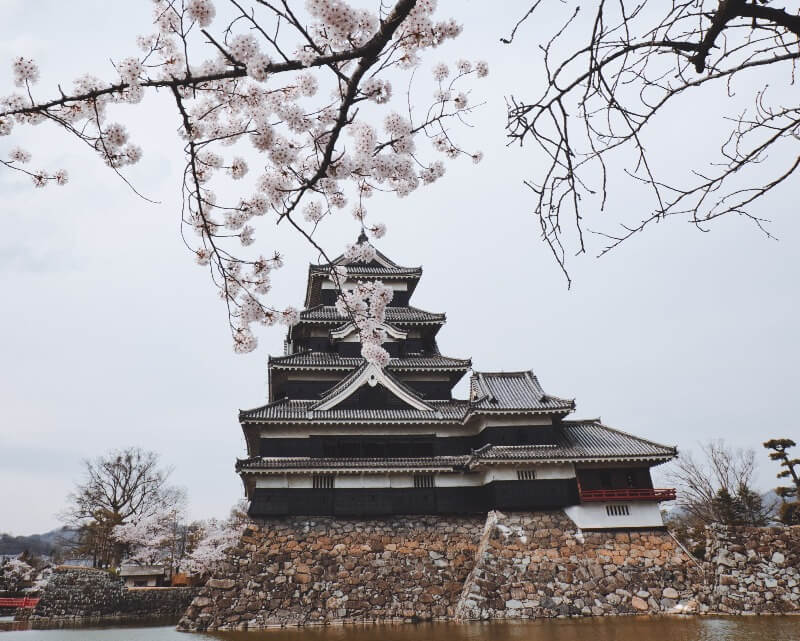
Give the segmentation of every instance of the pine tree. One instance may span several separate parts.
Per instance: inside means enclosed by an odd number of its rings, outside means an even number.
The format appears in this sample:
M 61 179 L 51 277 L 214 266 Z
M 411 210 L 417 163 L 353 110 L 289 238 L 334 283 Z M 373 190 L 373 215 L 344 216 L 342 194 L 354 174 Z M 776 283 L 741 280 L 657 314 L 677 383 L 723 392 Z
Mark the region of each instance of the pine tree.
M 762 443 L 764 447 L 771 451 L 769 455 L 771 460 L 780 461 L 780 465 L 783 469 L 777 474 L 777 478 L 790 478 L 794 484 L 776 487 L 775 491 L 783 500 L 779 513 L 779 517 L 782 522 L 788 525 L 800 524 L 800 475 L 795 467 L 800 468 L 800 458 L 790 458 L 788 450 L 797 444 L 791 439 L 784 438 L 782 439 L 772 439 Z

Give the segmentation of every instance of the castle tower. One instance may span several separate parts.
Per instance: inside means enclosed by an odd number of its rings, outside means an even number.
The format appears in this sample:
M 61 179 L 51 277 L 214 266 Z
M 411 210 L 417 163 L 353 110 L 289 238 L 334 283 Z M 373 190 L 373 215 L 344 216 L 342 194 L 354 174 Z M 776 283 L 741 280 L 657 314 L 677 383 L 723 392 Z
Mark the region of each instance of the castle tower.
M 358 329 L 334 307 L 338 292 L 327 265 L 310 265 L 303 312 L 286 337 L 283 356 L 269 358 L 268 404 L 239 413 L 249 456 L 236 462 L 253 517 L 292 515 L 363 516 L 401 514 L 465 514 L 499 510 L 565 509 L 579 527 L 653 527 L 662 525 L 657 501 L 674 498 L 674 490 L 653 490 L 649 468 L 675 457 L 676 448 L 659 445 L 602 425 L 599 421 L 567 420 L 576 407 L 573 400 L 546 394 L 533 372 L 472 372 L 469 399 L 453 399 L 452 389 L 471 368 L 471 360 L 441 355 L 436 338 L 446 321 L 445 314 L 420 310 L 410 302 L 423 273 L 420 267 L 402 267 L 377 251 L 373 262 L 347 264 L 347 288 L 362 280 L 380 280 L 395 293 L 385 316 L 386 349 L 393 358 L 383 370 L 361 358 Z M 345 264 L 341 256 L 333 264 Z

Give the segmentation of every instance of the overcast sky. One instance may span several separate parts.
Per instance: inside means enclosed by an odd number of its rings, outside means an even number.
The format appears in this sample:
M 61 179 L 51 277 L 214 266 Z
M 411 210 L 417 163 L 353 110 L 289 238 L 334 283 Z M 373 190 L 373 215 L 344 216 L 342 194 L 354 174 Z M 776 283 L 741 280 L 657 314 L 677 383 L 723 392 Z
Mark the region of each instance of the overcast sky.
M 427 57 L 424 66 L 464 56 L 487 59 L 492 73 L 472 94 L 487 101 L 460 140 L 484 152 L 484 163 L 454 162 L 443 180 L 402 200 L 387 195 L 369 205 L 390 231 L 376 246 L 400 264 L 425 266 L 413 304 L 449 316 L 439 340 L 443 354 L 472 358 L 476 370 L 534 370 L 548 393 L 577 398 L 577 417 L 600 417 L 609 425 L 686 450 L 711 437 L 758 449 L 761 488 L 773 487 L 775 469 L 759 444 L 768 437 L 800 437 L 797 417 L 800 236 L 796 180 L 757 207 L 779 240 L 769 240 L 742 218 L 723 219 L 706 234 L 679 220 L 659 225 L 602 259 L 582 255 L 570 262 L 574 285 L 570 291 L 538 234 L 529 193 L 520 183 L 540 166 L 532 151 L 505 147 L 505 96 L 537 94 L 534 60 L 548 25 L 533 25 L 513 47 L 499 44 L 526 2 L 487 3 L 440 0 L 440 15 L 454 15 L 466 26 L 462 38 Z M 33 166 L 67 167 L 72 175 L 68 187 L 37 190 L 8 171 L 0 172 L 2 223 L 0 238 L 0 453 L 0 530 L 23 535 L 56 527 L 67 493 L 80 476 L 82 460 L 128 444 L 156 450 L 173 470 L 173 481 L 189 490 L 192 517 L 223 516 L 243 492 L 233 464 L 245 451 L 236 411 L 266 402 L 266 355 L 282 353 L 282 328 L 261 331 L 258 351 L 239 357 L 231 350 L 225 312 L 203 271 L 194 264 L 179 238 L 179 183 L 182 161 L 175 114 L 158 98 L 147 101 L 130 128 L 146 156 L 129 174 L 141 191 L 161 204 L 151 205 L 134 196 L 97 158 L 53 129 L 39 128 L 21 138 L 35 155 Z M 111 80 L 115 76 L 108 60 L 135 54 L 135 36 L 149 31 L 150 2 L 0 0 L 0 95 L 13 90 L 9 61 L 14 54 L 36 58 L 43 74 L 36 95 L 51 96 L 56 86 L 89 71 Z M 676 141 L 689 136 L 700 149 L 718 147 L 720 95 L 703 114 L 675 111 L 654 140 L 668 161 L 684 168 L 688 151 Z M 274 302 L 301 306 L 310 250 L 297 239 L 266 224 L 258 240 L 265 254 L 278 247 L 288 255 L 287 265 L 274 280 Z M 602 216 L 636 221 L 638 197 L 623 181 L 613 180 L 612 207 Z M 329 225 L 320 238 L 334 252 L 358 234 L 347 214 L 340 225 Z M 0 138 L 0 155 L 13 144 Z

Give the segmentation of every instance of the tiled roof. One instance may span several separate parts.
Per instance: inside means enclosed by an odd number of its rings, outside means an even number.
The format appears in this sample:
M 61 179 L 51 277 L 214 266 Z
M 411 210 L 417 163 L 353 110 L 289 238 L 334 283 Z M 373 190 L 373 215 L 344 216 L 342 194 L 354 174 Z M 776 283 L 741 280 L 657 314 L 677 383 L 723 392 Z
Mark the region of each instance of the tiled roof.
M 384 421 L 423 420 L 427 422 L 464 421 L 469 414 L 492 413 L 570 413 L 574 408 L 574 401 L 546 395 L 532 372 L 504 373 L 482 373 L 476 372 L 471 379 L 471 401 L 423 401 L 436 409 L 435 413 L 409 408 L 363 409 L 359 408 L 319 410 L 312 408 L 321 401 L 282 399 L 261 407 L 240 412 L 240 421 L 304 420 Z M 324 393 L 323 399 L 328 398 L 350 382 L 351 378 L 357 375 L 361 367 L 348 374 L 340 383 Z M 397 381 L 399 386 L 404 386 L 403 382 Z M 410 389 L 412 396 L 417 393 Z
M 386 280 L 399 280 L 406 281 L 409 294 L 414 290 L 422 274 L 422 267 L 408 267 L 399 265 L 377 250 L 375 259 L 368 264 L 362 263 L 346 263 L 343 254 L 337 257 L 329 264 L 313 264 L 309 266 L 305 303 L 307 307 L 319 301 L 322 282 L 330 277 L 331 264 L 344 266 L 348 269 L 348 279 L 360 280 L 358 279 L 371 280 L 377 279 Z M 360 236 L 357 242 L 368 242 L 366 237 Z
M 237 470 L 284 469 L 390 469 L 394 468 L 409 469 L 436 469 L 463 466 L 469 459 L 469 455 L 454 456 L 383 458 L 355 458 L 333 457 L 320 458 L 302 457 L 256 457 L 237 461 Z
M 603 425 L 596 421 L 565 421 L 556 431 L 556 443 L 551 445 L 485 446 L 469 455 L 451 456 L 384 458 L 306 457 L 257 457 L 237 461 L 237 470 L 315 470 L 338 469 L 358 470 L 397 469 L 484 468 L 491 465 L 530 462 L 597 462 L 634 461 L 663 462 L 672 459 L 677 453 L 675 448 L 658 444 Z
M 460 422 L 466 417 L 469 407 L 469 402 L 459 400 L 442 401 L 430 400 L 425 402 L 436 410 L 433 412 L 411 408 L 365 409 L 353 408 L 337 408 L 321 411 L 313 411 L 312 406 L 319 402 L 315 400 L 295 400 L 281 399 L 260 407 L 240 412 L 240 421 L 303 421 L 312 420 L 316 422 L 339 421 L 359 422 L 364 421 L 390 421 L 394 422 L 413 421 L 422 421 L 434 423 L 443 422 Z
M 343 357 L 336 353 L 322 352 L 301 352 L 301 353 L 278 357 L 270 357 L 269 364 L 275 368 L 307 368 L 330 369 L 354 369 L 360 366 L 365 360 L 360 357 Z M 438 355 L 431 355 L 414 354 L 400 358 L 392 358 L 386 369 L 397 371 L 412 370 L 455 370 L 462 371 L 471 368 L 471 359 L 459 359 Z
M 422 267 L 387 267 L 376 265 L 354 264 L 346 265 L 349 278 L 420 278 L 422 273 Z M 329 266 L 323 265 L 311 265 L 309 269 L 310 276 L 318 276 L 328 277 L 331 270 Z
M 430 323 L 443 324 L 446 319 L 446 314 L 432 313 L 409 306 L 397 307 L 388 306 L 386 310 L 385 318 L 387 322 L 395 324 L 407 324 Z M 301 321 L 311 322 L 334 323 L 340 324 L 349 319 L 339 314 L 334 306 L 327 306 L 319 305 L 308 309 L 303 310 L 300 314 Z
M 164 574 L 165 567 L 160 565 L 150 566 L 128 565 L 122 565 L 119 572 L 120 576 L 152 576 L 156 575 L 160 576 Z
M 603 425 L 598 421 L 564 421 L 556 432 L 557 436 L 555 445 L 492 446 L 480 452 L 476 457 L 477 462 L 536 460 L 565 460 L 628 459 L 670 460 L 678 453 L 675 448 L 655 443 Z
M 528 409 L 545 410 L 574 409 L 574 401 L 545 394 L 536 376 L 530 370 L 521 372 L 475 372 L 471 378 L 470 385 L 473 408 L 477 410 L 513 410 Z

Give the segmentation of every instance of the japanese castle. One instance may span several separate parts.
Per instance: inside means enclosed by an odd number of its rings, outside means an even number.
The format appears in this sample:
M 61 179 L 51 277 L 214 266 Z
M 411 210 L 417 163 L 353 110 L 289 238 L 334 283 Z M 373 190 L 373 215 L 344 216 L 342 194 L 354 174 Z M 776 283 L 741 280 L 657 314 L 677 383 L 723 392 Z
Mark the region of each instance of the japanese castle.
M 249 456 L 236 462 L 254 518 L 294 515 L 361 516 L 403 514 L 470 514 L 498 510 L 563 509 L 581 528 L 658 527 L 663 525 L 657 502 L 675 498 L 674 489 L 653 489 L 650 468 L 676 457 L 676 448 L 660 445 L 601 424 L 600 420 L 572 420 L 575 401 L 546 393 L 533 371 L 487 372 L 473 371 L 470 359 L 441 355 L 436 336 L 446 321 L 445 314 L 422 311 L 410 303 L 422 275 L 421 267 L 402 267 L 378 252 L 373 262 L 347 264 L 347 288 L 360 281 L 379 279 L 394 292 L 383 327 L 391 360 L 383 370 L 361 358 L 358 329 L 334 307 L 338 292 L 332 279 L 330 265 L 310 265 L 304 307 L 299 322 L 288 331 L 282 356 L 268 359 L 268 404 L 239 413 Z M 469 399 L 453 398 L 452 389 L 469 372 Z M 344 266 L 344 256 L 333 262 Z

